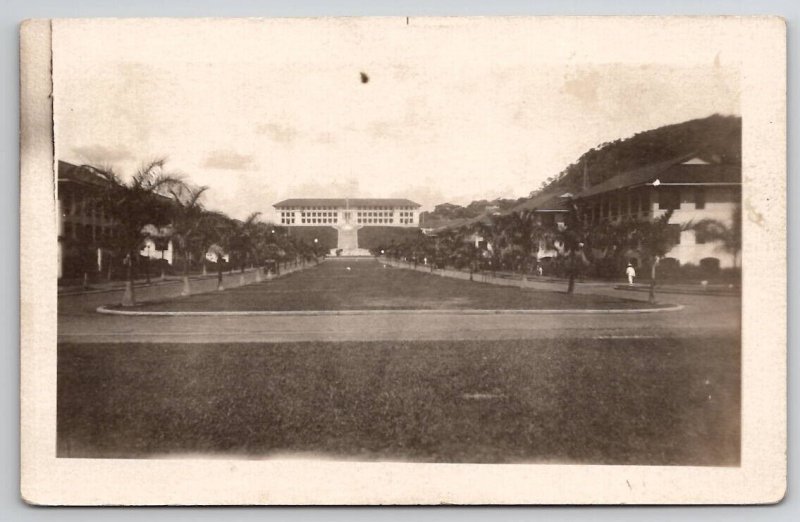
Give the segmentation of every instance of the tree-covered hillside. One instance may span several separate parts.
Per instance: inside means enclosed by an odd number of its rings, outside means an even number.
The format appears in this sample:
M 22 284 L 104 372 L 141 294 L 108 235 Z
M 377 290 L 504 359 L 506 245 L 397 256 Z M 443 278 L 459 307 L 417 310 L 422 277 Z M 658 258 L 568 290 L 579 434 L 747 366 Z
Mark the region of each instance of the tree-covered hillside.
M 501 199 L 489 200 L 484 199 L 473 201 L 466 206 L 463 206 L 450 203 L 445 203 L 437 205 L 432 212 L 423 212 L 421 216 L 421 223 L 426 227 L 436 227 L 451 222 L 473 218 L 486 213 L 501 212 L 508 210 L 527 198 L 511 199 L 499 198 Z
M 584 183 L 584 170 L 587 177 L 588 187 L 600 183 L 622 172 L 691 154 L 713 163 L 741 163 L 741 117 L 715 114 L 708 117 L 665 126 L 641 132 L 630 137 L 601 144 L 587 151 L 561 172 L 546 179 L 538 189 L 531 191 L 530 197 L 545 193 L 561 194 L 565 192 L 579 193 Z M 423 212 L 422 221 L 426 227 L 457 226 L 462 221 L 495 211 L 503 212 L 530 198 L 525 197 L 518 199 L 479 200 L 463 206 L 444 203 L 436 206 L 433 212 Z
M 601 144 L 585 153 L 560 173 L 543 182 L 539 190 L 579 191 L 583 185 L 584 167 L 588 176 L 588 186 L 598 184 L 619 173 L 686 155 L 693 154 L 709 162 L 716 163 L 741 163 L 741 117 L 716 114 L 705 118 L 688 121 L 638 133 L 631 137 Z

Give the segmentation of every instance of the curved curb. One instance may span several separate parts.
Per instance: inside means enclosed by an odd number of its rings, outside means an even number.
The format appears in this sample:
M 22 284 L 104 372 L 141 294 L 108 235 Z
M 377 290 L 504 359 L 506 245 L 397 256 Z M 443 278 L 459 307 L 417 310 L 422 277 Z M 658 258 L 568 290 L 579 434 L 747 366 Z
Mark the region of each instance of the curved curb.
M 101 306 L 96 309 L 98 313 L 111 315 L 138 316 L 196 317 L 205 316 L 337 316 L 360 315 L 505 315 L 546 315 L 595 314 L 599 315 L 618 314 L 635 314 L 665 312 L 675 312 L 683 309 L 684 305 L 673 305 L 661 308 L 621 309 L 543 309 L 539 310 L 515 309 L 500 310 L 486 309 L 411 309 L 347 310 L 293 311 L 289 310 L 283 311 L 146 311 L 111 309 L 105 306 Z
M 710 290 L 692 289 L 681 289 L 659 288 L 658 292 L 663 294 L 684 295 L 700 296 L 721 297 L 741 297 L 741 292 L 729 291 L 714 289 Z M 625 285 L 617 285 L 612 288 L 615 290 L 632 292 L 645 293 L 649 291 L 649 288 L 633 287 L 629 287 Z

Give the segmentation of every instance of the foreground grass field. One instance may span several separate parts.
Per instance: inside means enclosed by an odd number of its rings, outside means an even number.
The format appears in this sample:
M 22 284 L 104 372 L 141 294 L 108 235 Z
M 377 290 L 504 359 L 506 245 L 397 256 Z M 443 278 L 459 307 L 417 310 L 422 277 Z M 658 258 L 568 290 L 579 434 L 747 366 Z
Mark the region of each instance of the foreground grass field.
M 271 281 L 223 291 L 196 295 L 154 303 L 140 305 L 134 309 L 154 311 L 245 311 L 268 310 L 379 310 L 404 309 L 632 309 L 653 306 L 637 300 L 583 294 L 571 295 L 561 292 L 551 292 L 500 286 L 454 279 L 386 266 L 371 258 L 361 260 L 332 259 L 312 268 Z
M 58 350 L 57 454 L 62 457 L 136 457 L 199 454 L 257 457 L 311 454 L 337 458 L 457 462 L 568 462 L 628 464 L 735 465 L 739 463 L 740 351 L 737 338 L 708 337 L 693 339 L 551 339 L 480 342 L 386 342 L 214 344 L 60 344 Z

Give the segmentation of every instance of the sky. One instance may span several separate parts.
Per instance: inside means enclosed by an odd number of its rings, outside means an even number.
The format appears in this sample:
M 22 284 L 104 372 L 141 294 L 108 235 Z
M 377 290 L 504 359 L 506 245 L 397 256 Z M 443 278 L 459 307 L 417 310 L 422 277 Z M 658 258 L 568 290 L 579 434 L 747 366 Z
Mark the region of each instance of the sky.
M 53 23 L 54 128 L 57 160 L 112 168 L 125 178 L 144 162 L 165 156 L 168 169 L 194 184 L 209 186 L 205 206 L 242 218 L 257 210 L 267 220 L 274 220 L 273 202 L 296 197 L 405 197 L 430 208 L 439 203 L 526 196 L 594 146 L 650 129 L 717 113 L 739 115 L 741 47 L 734 26 L 699 19 L 678 24 L 654 20 L 544 19 L 379 18 L 375 19 L 171 20 L 61 20 Z

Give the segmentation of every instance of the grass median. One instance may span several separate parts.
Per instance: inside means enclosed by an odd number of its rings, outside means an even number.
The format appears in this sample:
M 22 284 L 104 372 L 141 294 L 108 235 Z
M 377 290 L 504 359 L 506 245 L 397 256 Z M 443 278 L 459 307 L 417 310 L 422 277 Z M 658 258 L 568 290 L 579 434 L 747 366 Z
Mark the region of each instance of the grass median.
M 223 311 L 408 310 L 476 309 L 481 310 L 571 310 L 575 309 L 626 310 L 669 306 L 665 305 L 651 305 L 640 300 L 585 294 L 568 295 L 564 292 L 534 290 L 455 279 L 403 269 L 393 268 L 370 258 L 363 260 L 330 260 L 316 267 L 282 277 L 274 280 L 232 289 L 142 304 L 125 310 L 192 312 Z
M 676 465 L 735 465 L 739 463 L 740 350 L 737 338 L 707 337 L 695 339 L 547 339 L 480 342 L 474 341 L 342 342 L 191 344 L 61 344 L 58 348 L 58 456 L 134 458 L 204 454 L 261 458 L 288 455 L 309 455 L 338 458 L 438 462 L 529 462 Z

